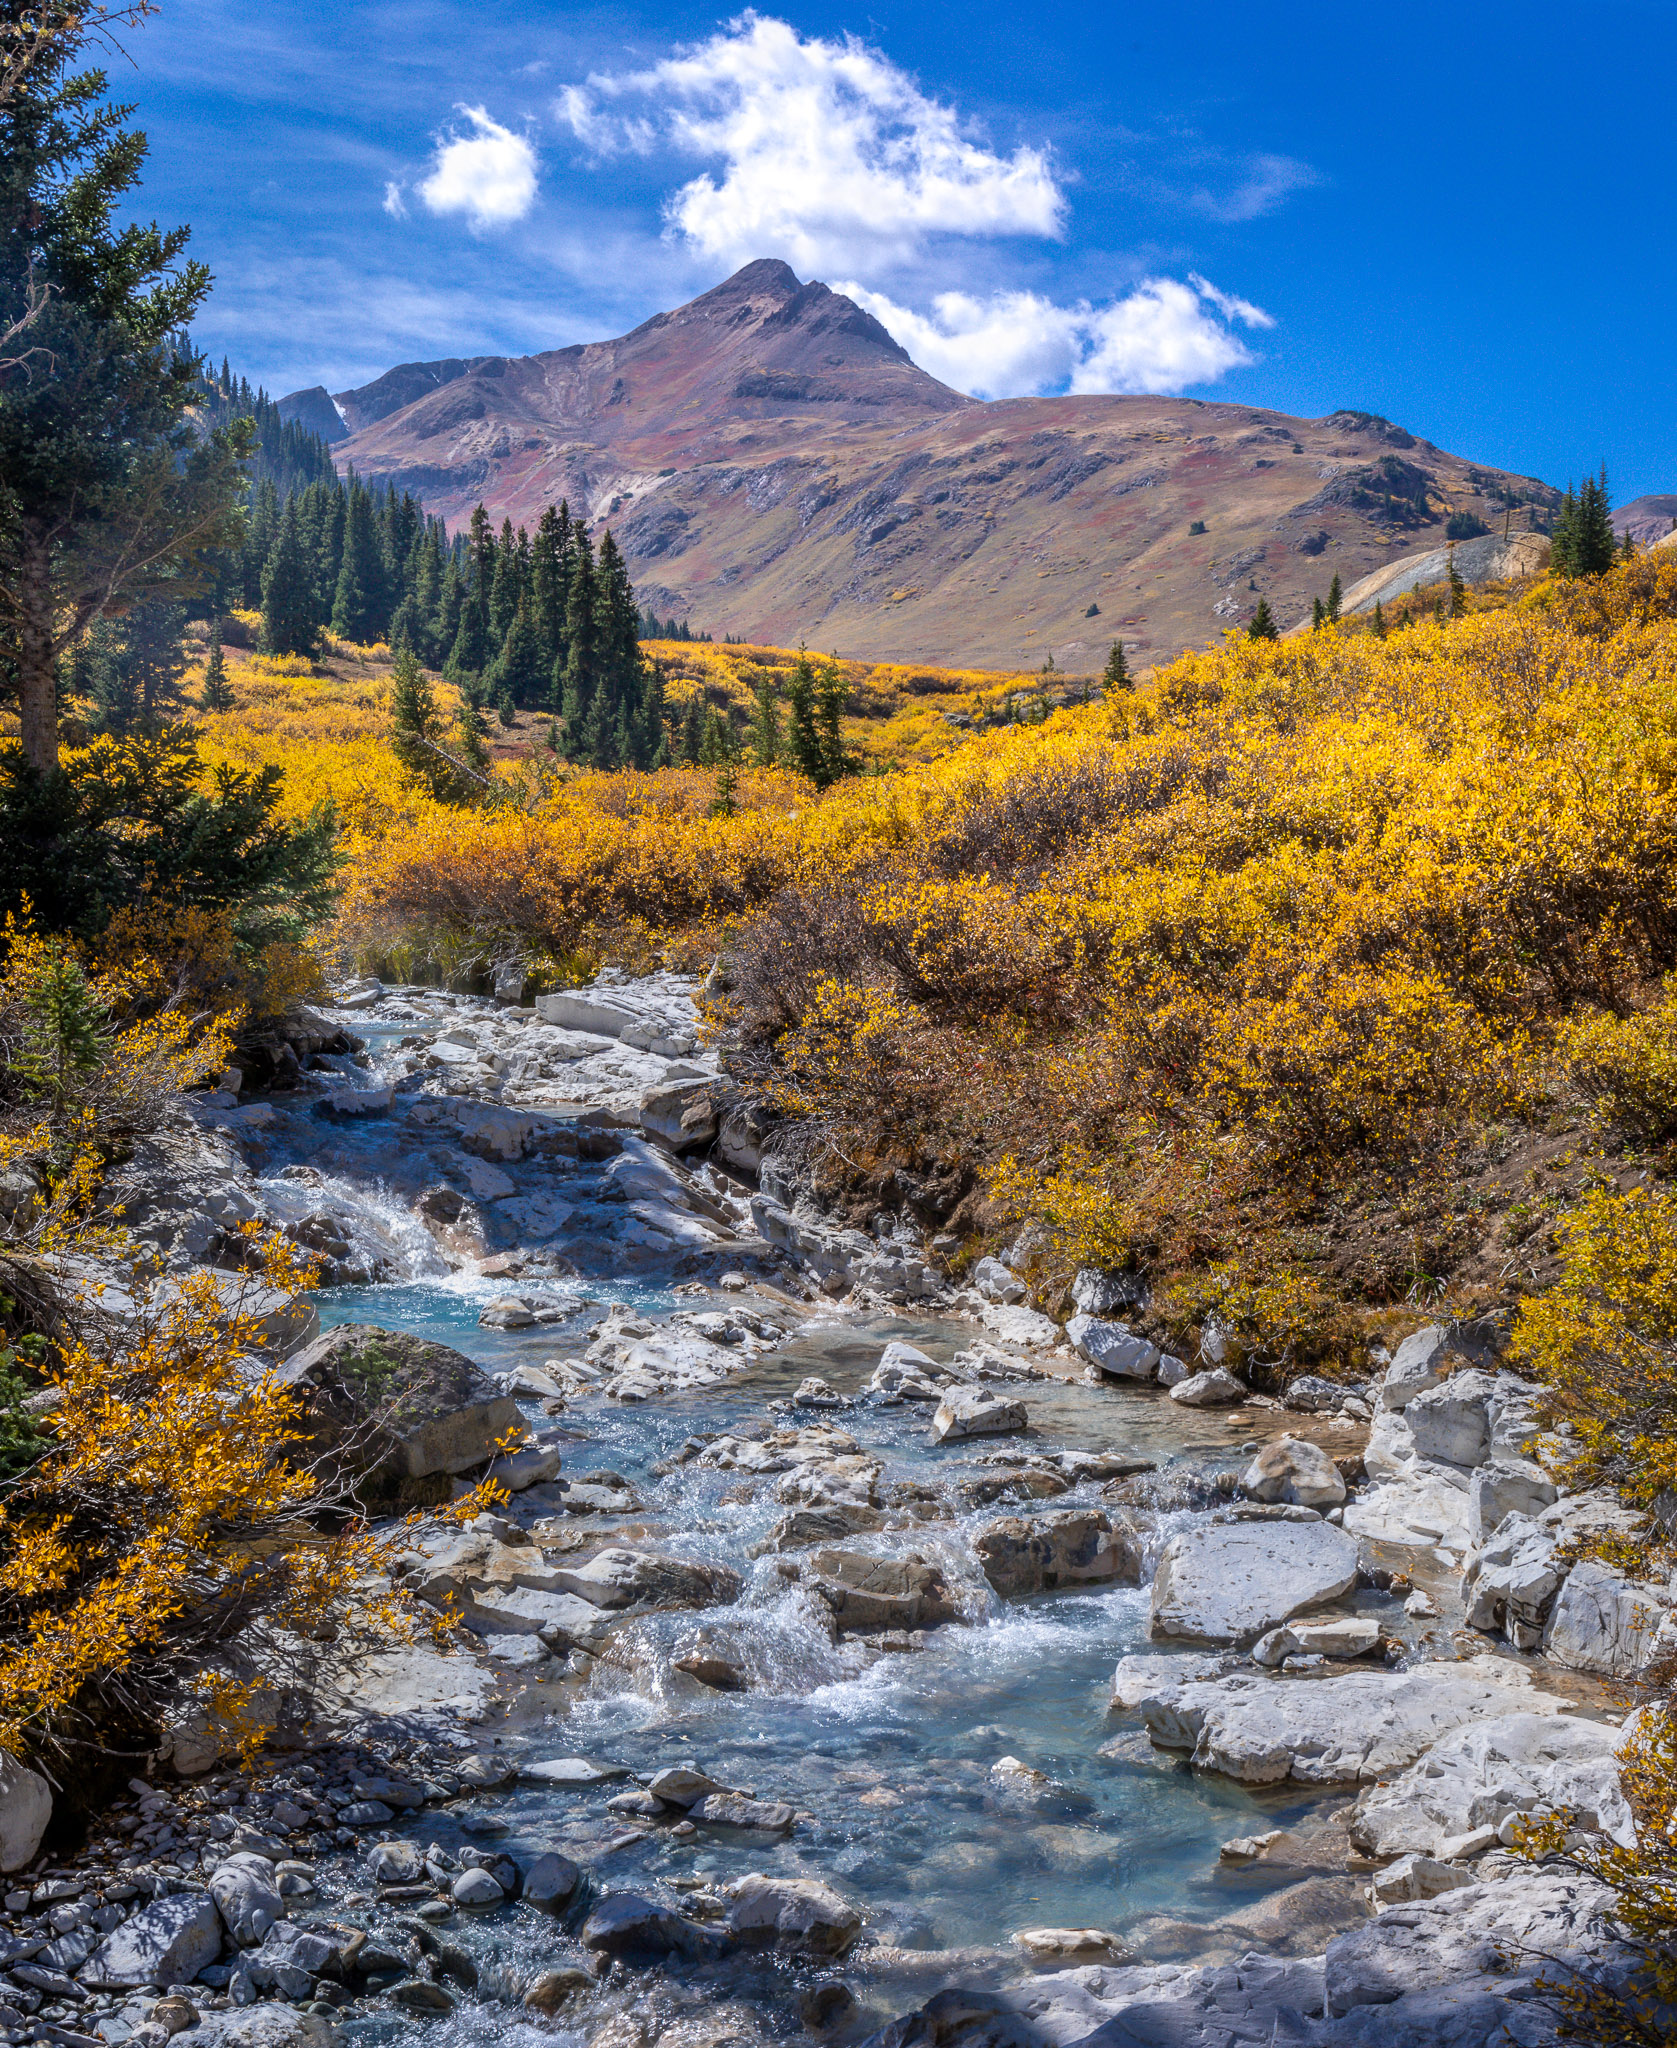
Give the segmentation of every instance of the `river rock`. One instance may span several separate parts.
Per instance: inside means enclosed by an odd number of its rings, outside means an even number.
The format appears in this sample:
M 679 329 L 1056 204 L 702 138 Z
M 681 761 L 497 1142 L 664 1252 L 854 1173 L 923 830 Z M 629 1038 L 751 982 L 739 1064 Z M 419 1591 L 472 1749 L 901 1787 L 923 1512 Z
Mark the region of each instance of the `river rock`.
M 220 1954 L 223 1924 L 209 1896 L 191 1892 L 170 1895 L 138 1910 L 128 1921 L 108 1935 L 81 1972 L 83 1982 L 95 1988 L 126 1988 L 151 1983 L 165 1985 L 190 1982 Z
M 1378 1404 L 1383 1409 L 1402 1412 L 1415 1397 L 1440 1385 L 1447 1376 L 1451 1334 L 1447 1325 L 1437 1324 L 1415 1332 L 1401 1343 L 1384 1376 L 1378 1395 Z
M 1575 1807 L 1585 1827 L 1599 1828 L 1625 1847 L 1634 1846 L 1634 1826 L 1619 1780 L 1616 1752 L 1626 1730 L 1552 1712 L 1515 1711 L 1468 1723 L 1442 1736 L 1414 1765 L 1362 1794 L 1350 1832 L 1354 1843 L 1369 1855 L 1382 1858 L 1413 1853 L 1437 1857 L 1450 1845 L 1483 1829 L 1487 1835 L 1512 1814 L 1539 1814 Z
M 1105 1321 L 1088 1314 L 1080 1314 L 1071 1318 L 1066 1327 L 1066 1337 L 1077 1351 L 1107 1376 L 1148 1381 L 1156 1378 L 1160 1357 L 1158 1347 L 1135 1333 L 1125 1323 Z
M 1537 1648 L 1550 1608 L 1567 1575 L 1556 1540 L 1526 1515 L 1511 1512 L 1463 1573 L 1463 1592 L 1468 1626 L 1500 1633 L 1522 1650 Z
M 1659 1628 L 1670 1608 L 1666 1589 L 1633 1580 L 1623 1573 L 1590 1558 L 1573 1565 L 1554 1602 L 1542 1640 L 1544 1656 L 1566 1668 L 1614 1677 L 1632 1677 L 1641 1672 L 1650 1660 Z
M 1475 1884 L 1417 1904 L 1391 1907 L 1363 1927 L 1336 1937 L 1326 1950 L 1324 1984 L 1328 2013 L 1340 2016 L 1371 2006 L 1368 2029 L 1334 2031 L 1333 2041 L 1391 2048 L 1455 2048 L 1495 2040 L 1523 2012 L 1533 2021 L 1511 2037 L 1531 2042 L 1553 2040 L 1555 2032 L 1531 2006 L 1539 1978 L 1554 1978 L 1557 1962 L 1606 1949 L 1610 1945 L 1609 1894 L 1593 1881 L 1551 1865 L 1506 1874 L 1496 1884 Z M 1416 1995 L 1431 1991 L 1446 1995 L 1432 2000 Z
M 704 1825 L 743 1831 L 786 1834 L 792 1830 L 797 1820 L 797 1811 L 791 1804 L 753 1799 L 737 1794 L 709 1794 L 688 1808 L 689 1818 Z
M 495 1906 L 503 1903 L 507 1895 L 504 1889 L 486 1869 L 473 1867 L 461 1871 L 453 1880 L 450 1890 L 455 1903 L 471 1907 Z
M 934 1627 L 954 1616 L 942 1572 L 918 1557 L 896 1558 L 839 1550 L 823 1550 L 812 1558 L 806 1583 L 831 1612 L 836 1625 L 842 1630 L 861 1633 Z
M 1357 1584 L 1358 1548 L 1355 1538 L 1324 1522 L 1257 1522 L 1208 1523 L 1171 1537 L 1160 1558 L 1152 1591 L 1151 1630 L 1154 1635 L 1243 1645 L 1302 1612 L 1343 1596 Z
M 861 1932 L 861 1915 L 838 1894 L 814 1879 L 795 1879 L 748 1873 L 727 1885 L 729 1931 L 744 1944 L 770 1944 L 822 1959 L 845 1955 Z
M 788 1551 L 825 1543 L 841 1542 L 850 1535 L 878 1530 L 885 1518 L 879 1509 L 855 1503 L 840 1503 L 829 1507 L 793 1509 L 778 1518 L 757 1548 L 757 1554 Z
M 1472 1875 L 1458 1865 L 1447 1863 L 1419 1854 L 1406 1854 L 1375 1874 L 1371 1888 L 1376 1903 L 1387 1905 L 1430 1899 L 1474 1883 Z
M 742 1582 L 738 1574 L 723 1566 L 623 1548 L 611 1548 L 601 1551 L 581 1567 L 557 1569 L 555 1577 L 562 1589 L 600 1608 L 615 1610 L 638 1606 L 704 1606 L 729 1603 L 737 1599 Z
M 238 2010 L 205 2013 L 197 2025 L 184 2034 L 175 2036 L 185 2048 L 339 2048 L 342 2038 L 340 2031 L 318 2015 L 284 2005 L 269 2003 Z M 144 2029 L 138 2030 L 128 2038 L 138 2043 Z
M 1010 1938 L 1029 1960 L 1038 1965 L 1061 1967 L 1114 1962 L 1124 1954 L 1124 1945 L 1117 1936 L 1104 1930 L 1088 1928 L 1076 1929 L 1040 1927 L 1017 1930 Z
M 1320 1656 L 1335 1660 L 1355 1660 L 1377 1649 L 1381 1640 L 1379 1622 L 1372 1617 L 1359 1615 L 1314 1625 L 1298 1621 L 1268 1632 L 1252 1646 L 1253 1661 L 1266 1667 L 1275 1667 L 1291 1656 Z
M 933 1417 L 932 1430 L 934 1441 L 941 1442 L 1019 1431 L 1028 1427 L 1028 1413 L 1022 1402 L 1005 1398 L 987 1388 L 958 1388 L 945 1393 Z
M 1173 1402 L 1190 1407 L 1210 1407 L 1234 1405 L 1246 1401 L 1250 1390 L 1225 1368 L 1219 1365 L 1185 1377 L 1169 1388 L 1169 1397 Z
M 1113 1316 L 1118 1310 L 1139 1306 L 1145 1291 L 1137 1276 L 1083 1268 L 1074 1277 L 1071 1294 L 1074 1307 L 1081 1313 L 1098 1318 Z
M 971 1272 L 971 1284 L 986 1301 L 1008 1305 L 1020 1303 L 1026 1299 L 1027 1290 L 1023 1282 L 1001 1261 L 993 1257 L 984 1257 L 977 1262 Z
M 52 1793 L 47 1781 L 8 1753 L 0 1751 L 0 1870 L 11 1872 L 21 1868 L 34 1859 L 52 1814 Z
M 718 1935 L 689 1921 L 670 1908 L 636 1893 L 606 1893 L 597 1903 L 581 1931 L 581 1944 L 593 1953 L 633 1964 L 653 1964 L 672 1956 L 695 1958 L 716 1954 L 722 1945 Z
M 1144 1537 L 1128 1515 L 1085 1509 L 1064 1509 L 1033 1517 L 1006 1516 L 988 1525 L 974 1537 L 974 1548 L 990 1585 L 1003 1597 L 1018 1598 L 1068 1585 L 1109 1583 L 1140 1584 Z
M 275 1863 L 261 1856 L 240 1852 L 228 1858 L 216 1867 L 209 1880 L 209 1892 L 233 1941 L 241 1948 L 257 1947 L 284 1911 L 275 1876 Z
M 681 1152 L 709 1146 L 718 1136 L 717 1083 L 707 1078 L 667 1081 L 648 1088 L 639 1096 L 638 1113 L 642 1131 Z
M 1191 1751 L 1193 1764 L 1254 1784 L 1284 1783 L 1334 1784 L 1366 1782 L 1402 1771 L 1443 1736 L 1475 1720 L 1520 1711 L 1536 1714 L 1557 1711 L 1561 1704 L 1533 1691 L 1525 1669 L 1484 1657 L 1463 1663 L 1424 1663 L 1396 1673 L 1370 1671 L 1300 1683 L 1240 1671 L 1218 1678 L 1171 1683 L 1165 1662 L 1156 1690 L 1138 1702 L 1150 1736 L 1162 1747 Z
M 407 1841 L 384 1841 L 375 1845 L 368 1856 L 369 1871 L 375 1882 L 381 1884 L 407 1884 L 419 1881 L 424 1873 L 423 1857 L 417 1844 Z
M 1324 1450 L 1307 1440 L 1288 1436 L 1264 1446 L 1240 1474 L 1240 1486 L 1252 1499 L 1320 1508 L 1342 1504 L 1346 1498 L 1346 1485 L 1335 1464 Z
M 588 1789 L 600 1784 L 620 1780 L 630 1775 L 628 1767 L 600 1764 L 582 1757 L 569 1757 L 536 1761 L 521 1766 L 519 1776 L 560 1789 Z
M 402 1483 L 439 1474 L 460 1475 L 487 1460 L 506 1431 L 523 1428 L 519 1406 L 463 1354 L 423 1338 L 370 1325 L 342 1324 L 298 1351 L 277 1369 L 281 1383 L 301 1398 L 307 1451 L 339 1461 L 373 1494 L 395 1493 Z
M 1491 1444 L 1491 1403 L 1498 1390 L 1496 1376 L 1480 1369 L 1457 1372 L 1441 1384 L 1414 1396 L 1403 1410 L 1418 1458 L 1465 1468 L 1477 1467 L 1489 1457 Z
M 1530 1460 L 1493 1453 L 1490 1461 L 1475 1470 L 1469 1483 L 1468 1538 L 1477 1547 L 1491 1538 L 1510 1513 L 1533 1518 L 1558 1498 L 1558 1487 L 1541 1466 Z
M 647 1789 L 654 1798 L 685 1809 L 712 1795 L 732 1796 L 734 1790 L 691 1765 L 668 1766 L 654 1775 L 647 1785 Z

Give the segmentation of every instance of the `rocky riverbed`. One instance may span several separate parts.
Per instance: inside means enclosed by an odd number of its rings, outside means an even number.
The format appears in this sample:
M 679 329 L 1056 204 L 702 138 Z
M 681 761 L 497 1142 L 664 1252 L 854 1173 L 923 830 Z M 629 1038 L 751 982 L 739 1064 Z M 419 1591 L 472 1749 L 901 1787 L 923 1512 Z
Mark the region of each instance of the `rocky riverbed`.
M 1422 1330 L 1362 1388 L 1303 1381 L 1283 1405 L 1249 1394 L 1214 1328 L 1193 1360 L 1165 1356 L 1126 1318 L 1127 1283 L 1089 1273 L 1062 1328 L 999 1257 L 955 1280 L 946 1244 L 883 1212 L 869 1231 L 836 1229 L 700 1039 L 691 981 L 610 977 L 531 1007 L 363 983 L 271 1043 L 126 1170 L 128 1221 L 176 1269 L 225 1257 L 236 1224 L 265 1218 L 322 1261 L 323 1289 L 272 1309 L 273 1347 L 316 1415 L 322 1454 L 350 1458 L 389 1512 L 430 1508 L 492 1469 L 511 1501 L 463 1530 L 433 1518 L 404 1531 L 395 1573 L 425 1602 L 464 1618 L 453 1653 L 308 1644 L 270 1678 L 271 1756 L 243 1772 L 189 1711 L 76 1853 L 42 1851 L 49 1788 L 12 1766 L 0 1789 L 0 2026 L 9 2040 L 286 2044 L 400 2036 L 566 2038 L 612 2048 L 808 2039 L 884 2048 L 1169 2043 L 1547 2041 L 1557 2017 L 1537 1958 L 1584 1953 L 1625 1968 L 1593 1887 L 1509 1853 L 1519 1816 L 1567 1807 L 1624 1836 L 1611 1685 L 1633 1677 L 1671 1631 L 1669 1592 L 1569 1558 L 1568 1539 L 1623 1515 L 1608 1499 L 1560 1495 L 1533 1456 L 1534 1403 L 1481 1330 Z

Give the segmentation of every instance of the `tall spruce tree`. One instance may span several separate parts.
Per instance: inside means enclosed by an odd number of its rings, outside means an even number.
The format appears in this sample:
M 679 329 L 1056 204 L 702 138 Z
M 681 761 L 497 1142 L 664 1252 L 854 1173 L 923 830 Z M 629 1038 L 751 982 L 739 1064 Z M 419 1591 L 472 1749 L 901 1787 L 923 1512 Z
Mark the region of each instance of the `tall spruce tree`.
M 560 712 L 567 750 L 573 759 L 586 759 L 587 722 L 595 698 L 598 675 L 595 571 L 592 549 L 585 529 L 576 533 L 572 570 L 567 599 L 565 634 L 568 652 L 560 681 Z
M 252 446 L 248 429 L 236 422 L 200 436 L 187 414 L 202 388 L 196 356 L 177 341 L 200 311 L 212 281 L 203 265 L 182 259 L 189 231 L 136 222 L 120 225 L 147 156 L 146 137 L 124 125 L 132 108 L 107 104 L 105 74 L 74 69 L 87 45 L 86 14 L 67 16 L 0 104 L 0 332 L 26 318 L 28 346 L 0 366 L 0 661 L 16 691 L 24 757 L 39 774 L 59 766 L 58 661 L 105 611 L 154 596 L 187 597 L 215 581 L 219 552 L 241 540 L 242 460 Z
M 1255 640 L 1275 640 L 1279 638 L 1279 632 L 1265 597 L 1261 596 L 1247 630 L 1248 638 Z
M 1325 607 L 1326 618 L 1337 623 L 1341 616 L 1343 597 L 1341 578 L 1337 570 L 1332 579 Z
M 754 763 L 759 767 L 772 767 L 779 761 L 781 750 L 781 724 L 777 678 L 770 669 L 760 670 L 754 689 L 754 713 L 750 734 Z
M 330 628 L 335 635 L 355 643 L 369 643 L 377 639 L 388 622 L 387 571 L 374 500 L 354 476 L 350 476 L 344 518 L 339 570 L 335 586 Z
M 816 681 L 813 668 L 805 651 L 801 649 L 788 691 L 789 705 L 785 748 L 791 765 L 819 786 L 824 786 L 821 738 L 817 722 Z
M 297 498 L 287 498 L 269 557 L 262 574 L 262 643 L 265 652 L 276 655 L 303 654 L 312 656 L 318 643 L 318 608 L 313 582 L 300 539 Z

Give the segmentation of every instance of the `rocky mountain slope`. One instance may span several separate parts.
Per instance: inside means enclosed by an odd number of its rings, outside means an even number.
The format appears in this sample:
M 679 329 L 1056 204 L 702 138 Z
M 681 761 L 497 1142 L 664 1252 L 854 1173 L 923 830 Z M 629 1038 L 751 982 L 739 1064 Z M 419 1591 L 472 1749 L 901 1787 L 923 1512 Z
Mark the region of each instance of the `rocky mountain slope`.
M 644 602 L 716 633 L 872 655 L 1007 667 L 1089 668 L 1121 636 L 1141 661 L 1168 656 L 1249 618 L 1262 594 L 1286 626 L 1338 575 L 1346 586 L 1436 538 L 1457 512 L 1495 532 L 1531 527 L 1555 500 L 1550 487 L 1454 456 L 1373 415 L 1345 410 L 1313 422 L 1237 404 L 1136 396 L 974 401 L 932 379 L 854 302 L 763 260 L 621 339 L 518 358 L 490 356 L 400 365 L 366 387 L 329 395 L 317 386 L 281 401 L 287 414 L 344 430 L 334 454 L 368 480 L 396 482 L 456 526 L 481 499 L 495 518 L 528 524 L 558 498 L 617 535 Z

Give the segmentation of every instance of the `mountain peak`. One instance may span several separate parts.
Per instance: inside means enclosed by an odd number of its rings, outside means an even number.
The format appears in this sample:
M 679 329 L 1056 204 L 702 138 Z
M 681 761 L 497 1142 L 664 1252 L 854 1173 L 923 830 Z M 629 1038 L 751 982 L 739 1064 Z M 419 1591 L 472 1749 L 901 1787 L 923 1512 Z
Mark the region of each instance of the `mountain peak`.
M 786 298 L 801 290 L 801 282 L 790 266 L 780 259 L 764 258 L 749 262 L 701 297 L 695 304 L 726 299 L 748 298 L 771 294 Z

